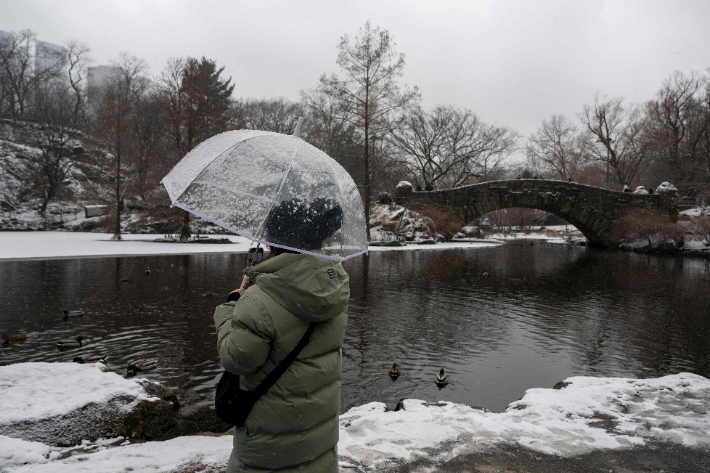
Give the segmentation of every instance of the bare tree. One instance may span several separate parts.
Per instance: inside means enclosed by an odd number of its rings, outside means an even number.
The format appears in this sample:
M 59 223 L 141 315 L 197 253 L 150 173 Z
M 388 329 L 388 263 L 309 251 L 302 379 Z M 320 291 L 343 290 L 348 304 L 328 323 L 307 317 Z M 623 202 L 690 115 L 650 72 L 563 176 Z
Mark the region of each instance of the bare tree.
M 575 178 L 578 171 L 584 163 L 586 157 L 585 150 L 587 142 L 570 120 L 563 115 L 553 115 L 550 120 L 543 120 L 542 125 L 535 134 L 531 135 L 525 148 L 527 160 L 531 163 L 540 163 L 558 178 L 564 180 Z
M 36 104 L 34 108 L 33 121 L 22 128 L 24 135 L 24 140 L 40 151 L 38 153 L 28 152 L 17 155 L 29 161 L 42 176 L 41 193 L 42 199 L 41 212 L 45 214 L 49 203 L 58 193 L 63 186 L 75 163 L 76 159 L 71 143 L 76 137 L 77 133 L 72 124 L 72 104 L 71 93 L 65 84 L 60 82 L 54 82 L 37 91 Z
M 181 58 L 169 58 L 166 66 L 162 72 L 158 81 L 161 93 L 163 97 L 165 114 L 171 136 L 178 153 L 182 153 L 183 148 L 183 136 L 182 127 L 185 114 L 183 110 L 186 105 L 181 91 L 183 73 L 185 66 L 185 60 Z
M 389 140 L 402 156 L 403 161 L 417 178 L 422 180 L 426 188 L 455 187 L 461 186 L 473 178 L 483 181 L 500 168 L 504 160 L 515 150 L 517 134 L 509 129 L 486 124 L 471 110 L 461 110 L 453 105 L 436 106 L 428 113 L 420 107 L 414 107 L 406 116 L 397 127 L 390 130 Z
M 699 146 L 701 155 L 703 155 L 705 159 L 707 167 L 705 168 L 709 176 L 710 174 L 710 76 L 706 80 L 706 84 L 704 88 L 704 93 L 702 99 L 702 108 L 704 115 L 704 126 L 703 130 L 700 134 Z
M 129 160 L 136 173 L 136 185 L 138 195 L 145 201 L 150 188 L 149 179 L 154 171 L 162 168 L 161 153 L 161 145 L 163 145 L 166 134 L 166 120 L 162 94 L 155 90 L 150 90 L 146 93 L 142 94 L 135 98 L 130 120 Z
M 44 48 L 35 47 L 36 34 L 29 30 L 24 30 L 18 33 L 10 33 L 6 35 L 0 36 L 0 75 L 2 79 L 5 98 L 9 106 L 11 115 L 14 122 L 26 118 L 27 110 L 32 104 L 32 100 L 40 84 L 46 83 L 59 76 L 64 65 L 64 58 L 61 53 Z
M 302 109 L 306 117 L 304 124 L 302 135 L 304 139 L 338 161 L 353 177 L 357 181 L 363 181 L 357 165 L 361 153 L 357 141 L 356 129 L 352 115 L 352 111 L 342 106 L 336 95 L 328 93 L 322 84 L 313 89 L 302 91 L 301 96 Z
M 244 128 L 258 130 L 272 131 L 278 133 L 289 134 L 293 132 L 299 117 L 303 115 L 300 104 L 291 102 L 283 98 L 265 99 L 257 100 L 251 99 L 236 101 L 233 106 L 240 108 L 240 115 L 244 122 Z
M 703 140 L 710 125 L 710 113 L 704 95 L 707 91 L 708 79 L 695 73 L 686 74 L 676 71 L 665 81 L 655 100 L 649 101 L 646 107 L 649 133 L 652 144 L 655 163 L 663 174 L 672 176 L 676 183 L 698 180 L 700 172 L 707 179 L 710 175 L 706 174 L 706 161 L 702 146 Z
M 88 45 L 72 40 L 66 44 L 66 60 L 68 77 L 69 83 L 74 95 L 74 104 L 72 116 L 73 126 L 80 129 L 85 120 L 85 111 L 87 88 L 87 79 L 88 69 L 91 59 L 89 55 L 91 50 Z
M 115 166 L 114 179 L 115 216 L 114 239 L 121 240 L 121 217 L 123 193 L 125 189 L 121 182 L 122 172 L 122 157 L 129 149 L 131 137 L 131 115 L 133 111 L 135 102 L 148 86 L 148 80 L 145 74 L 147 67 L 145 61 L 127 53 L 121 53 L 118 60 L 113 63 L 114 73 L 104 86 L 96 131 L 98 136 L 106 142 L 111 150 Z
M 640 107 L 632 105 L 624 107 L 622 98 L 610 99 L 596 95 L 594 106 L 585 105 L 580 118 L 582 122 L 587 128 L 590 138 L 588 150 L 590 159 L 607 164 L 613 170 L 619 185 L 629 185 L 638 173 L 641 166 L 649 156 L 649 141 L 645 135 L 646 119 Z
M 375 28 L 367 21 L 351 44 L 347 34 L 341 38 L 337 63 L 344 75 L 342 79 L 335 74 L 329 77 L 324 74 L 320 79 L 321 86 L 340 101 L 340 106 L 349 111 L 353 123 L 359 131 L 362 150 L 362 158 L 364 181 L 363 183 L 368 240 L 370 236 L 369 218 L 371 197 L 371 161 L 373 141 L 381 139 L 386 131 L 386 122 L 391 113 L 401 109 L 418 98 L 418 88 L 401 90 L 397 82 L 402 76 L 405 63 L 405 55 L 397 52 L 395 43 L 388 31 Z

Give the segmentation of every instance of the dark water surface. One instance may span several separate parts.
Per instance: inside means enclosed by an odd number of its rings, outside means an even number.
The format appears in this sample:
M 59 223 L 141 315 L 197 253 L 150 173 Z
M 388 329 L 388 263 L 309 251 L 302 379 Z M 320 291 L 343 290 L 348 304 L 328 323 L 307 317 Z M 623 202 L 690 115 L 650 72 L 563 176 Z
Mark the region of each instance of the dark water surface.
M 539 243 L 518 242 L 492 248 L 377 252 L 344 263 L 352 281 L 349 320 L 344 346 L 342 410 L 375 400 L 394 404 L 400 397 L 453 401 L 500 411 L 531 387 L 550 387 L 560 380 L 574 375 L 652 377 L 686 371 L 710 377 L 710 260 L 645 256 Z M 129 362 L 156 357 L 160 366 L 144 376 L 175 389 L 186 403 L 210 404 L 220 374 L 212 316 L 214 308 L 237 283 L 245 263 L 245 255 L 199 255 L 0 262 L 0 332 L 28 333 L 29 340 L 0 347 L 0 365 L 29 361 L 69 361 L 78 354 L 106 353 L 110 368 L 122 373 Z M 89 340 L 83 348 L 62 352 L 54 348 L 57 340 L 80 335 Z M 434 384 L 434 376 L 443 366 L 452 382 L 440 391 Z M 64 322 L 59 315 L 64 308 L 85 310 L 85 317 Z M 386 374 L 393 362 L 399 363 L 403 376 L 393 383 Z

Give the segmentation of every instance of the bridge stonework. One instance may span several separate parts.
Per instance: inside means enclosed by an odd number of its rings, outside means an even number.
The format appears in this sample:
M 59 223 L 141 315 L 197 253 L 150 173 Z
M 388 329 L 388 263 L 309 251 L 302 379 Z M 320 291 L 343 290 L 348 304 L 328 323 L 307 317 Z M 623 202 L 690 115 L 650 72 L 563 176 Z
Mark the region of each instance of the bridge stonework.
M 399 183 L 395 193 L 395 202 L 412 210 L 418 210 L 425 207 L 450 208 L 461 216 L 465 222 L 470 222 L 492 211 L 513 207 L 539 209 L 560 217 L 576 227 L 584 234 L 591 246 L 613 247 L 618 245 L 614 235 L 615 220 L 631 209 L 655 208 L 667 213 L 675 218 L 677 214 L 677 193 L 643 195 L 621 192 L 570 182 L 550 180 L 516 179 L 517 180 L 495 181 L 449 189 L 427 192 L 415 192 L 408 183 Z

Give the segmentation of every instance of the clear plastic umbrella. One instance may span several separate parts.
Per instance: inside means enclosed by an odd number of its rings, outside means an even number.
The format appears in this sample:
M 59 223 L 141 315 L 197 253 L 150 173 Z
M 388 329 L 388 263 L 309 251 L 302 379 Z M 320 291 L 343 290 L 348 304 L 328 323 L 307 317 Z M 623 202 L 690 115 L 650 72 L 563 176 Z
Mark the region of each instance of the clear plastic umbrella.
M 185 156 L 162 181 L 174 205 L 254 241 L 340 261 L 368 252 L 363 204 L 354 180 L 338 163 L 323 152 L 297 137 L 264 131 L 240 130 L 222 133 L 205 141 Z

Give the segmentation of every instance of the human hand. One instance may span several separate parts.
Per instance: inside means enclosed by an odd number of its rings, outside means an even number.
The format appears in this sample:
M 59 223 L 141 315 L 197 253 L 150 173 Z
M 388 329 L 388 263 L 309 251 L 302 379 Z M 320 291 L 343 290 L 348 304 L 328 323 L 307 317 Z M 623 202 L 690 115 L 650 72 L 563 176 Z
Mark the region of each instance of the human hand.
M 240 294 L 242 293 L 251 286 L 251 284 L 249 280 L 246 276 L 246 272 L 242 283 L 242 284 L 239 290 Z

